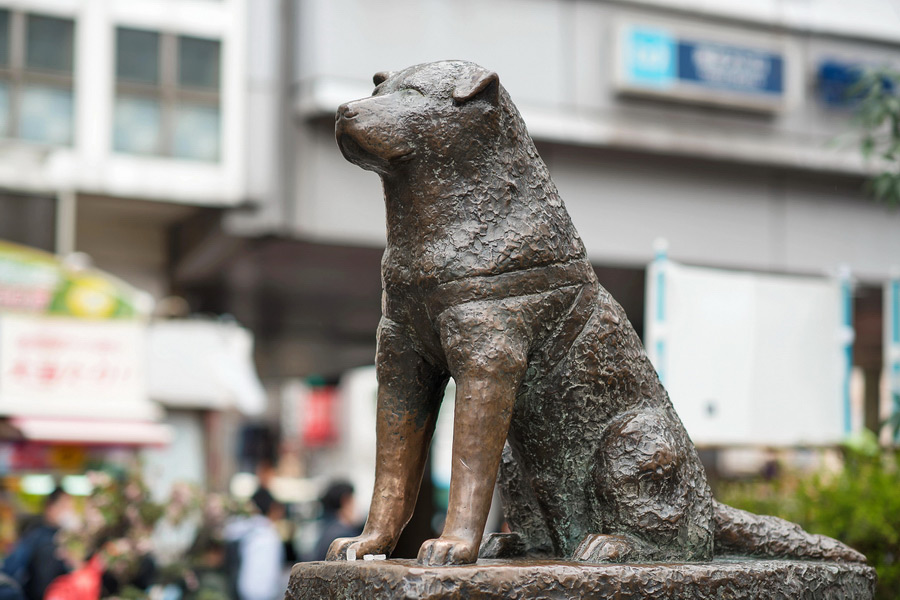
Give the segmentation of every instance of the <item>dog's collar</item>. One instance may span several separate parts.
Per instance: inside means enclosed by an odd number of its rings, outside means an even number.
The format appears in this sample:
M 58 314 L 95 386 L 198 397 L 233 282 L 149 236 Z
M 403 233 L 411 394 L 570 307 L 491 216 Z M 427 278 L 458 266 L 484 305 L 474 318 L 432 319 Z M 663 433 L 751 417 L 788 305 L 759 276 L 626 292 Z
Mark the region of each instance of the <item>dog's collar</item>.
M 482 300 L 490 300 L 541 293 L 568 286 L 591 282 L 594 276 L 593 269 L 587 260 L 580 259 L 565 263 L 559 263 L 493 275 L 475 276 L 439 284 L 430 294 L 428 300 L 428 308 L 431 315 L 437 316 L 449 308 L 464 303 Z

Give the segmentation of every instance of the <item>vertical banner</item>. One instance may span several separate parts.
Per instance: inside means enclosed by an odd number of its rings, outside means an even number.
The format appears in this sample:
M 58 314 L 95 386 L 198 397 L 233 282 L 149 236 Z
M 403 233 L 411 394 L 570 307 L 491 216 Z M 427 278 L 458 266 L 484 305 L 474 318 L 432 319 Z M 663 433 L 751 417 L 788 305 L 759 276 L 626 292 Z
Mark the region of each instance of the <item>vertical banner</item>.
M 891 411 L 889 418 L 892 428 L 892 434 L 895 443 L 900 443 L 900 273 L 895 273 L 885 288 L 884 318 L 885 328 L 885 366 L 888 372 L 888 391 L 890 398 Z
M 667 283 L 666 279 L 668 263 L 667 252 L 667 241 L 659 239 L 654 244 L 655 257 L 647 272 L 647 301 L 645 305 L 645 328 L 646 350 L 649 358 L 656 370 L 661 382 L 666 386 L 666 306 L 667 300 L 666 293 Z
M 309 448 L 315 448 L 332 445 L 338 440 L 338 432 L 336 420 L 337 395 L 335 386 L 312 386 L 306 399 L 304 426 L 302 438 L 305 446 Z
M 849 435 L 853 430 L 851 399 L 851 378 L 853 366 L 853 346 L 855 335 L 853 325 L 852 283 L 849 268 L 842 267 L 839 275 L 841 299 L 841 319 L 840 338 L 843 354 L 843 372 L 842 395 L 844 434 Z

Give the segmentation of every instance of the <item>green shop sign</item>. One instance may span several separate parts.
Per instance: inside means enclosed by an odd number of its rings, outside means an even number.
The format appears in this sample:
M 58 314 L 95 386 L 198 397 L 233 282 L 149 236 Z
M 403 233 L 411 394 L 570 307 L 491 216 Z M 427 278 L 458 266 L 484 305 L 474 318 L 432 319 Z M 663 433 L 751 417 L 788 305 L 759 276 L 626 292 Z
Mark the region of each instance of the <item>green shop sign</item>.
M 55 255 L 4 241 L 0 241 L 0 312 L 12 312 L 68 316 L 87 319 L 122 319 L 147 317 L 152 306 L 152 301 L 147 294 L 104 272 L 91 268 L 84 268 L 69 264 Z

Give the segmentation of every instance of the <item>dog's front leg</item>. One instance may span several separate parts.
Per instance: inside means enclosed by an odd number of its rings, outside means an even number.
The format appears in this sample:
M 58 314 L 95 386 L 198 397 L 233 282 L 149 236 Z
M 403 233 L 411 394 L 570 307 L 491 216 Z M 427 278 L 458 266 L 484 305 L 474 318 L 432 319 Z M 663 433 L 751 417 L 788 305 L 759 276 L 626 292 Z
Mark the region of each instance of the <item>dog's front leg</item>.
M 439 406 L 448 375 L 425 361 L 413 348 L 403 327 L 383 317 L 378 332 L 378 346 L 376 357 L 378 384 L 376 436 L 377 440 L 375 484 L 368 519 L 361 535 L 356 538 L 338 538 L 329 546 L 327 560 L 347 559 L 347 550 L 352 549 L 360 559 L 366 554 L 391 554 L 402 531 L 412 515 L 421 481 Z
M 527 349 L 523 337 L 516 334 L 515 325 L 508 320 L 509 316 L 487 305 L 479 306 L 466 305 L 453 310 L 454 314 L 443 320 L 444 344 L 449 366 L 457 385 L 453 441 L 453 458 L 447 517 L 441 538 L 426 541 L 419 550 L 418 561 L 426 565 L 462 564 L 475 562 L 489 510 L 502 452 L 508 432 L 516 393 L 525 373 Z M 509 328 L 498 329 L 498 323 L 509 323 Z

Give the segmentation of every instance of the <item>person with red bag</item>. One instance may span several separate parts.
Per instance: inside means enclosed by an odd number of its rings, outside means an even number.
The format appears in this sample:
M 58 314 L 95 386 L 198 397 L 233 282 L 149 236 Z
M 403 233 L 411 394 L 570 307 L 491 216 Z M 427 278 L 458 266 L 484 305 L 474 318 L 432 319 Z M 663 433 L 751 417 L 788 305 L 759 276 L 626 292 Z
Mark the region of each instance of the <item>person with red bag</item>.
M 104 565 L 102 553 L 98 552 L 80 567 L 67 574 L 59 576 L 52 581 L 45 592 L 44 600 L 99 600 L 101 592 Z

